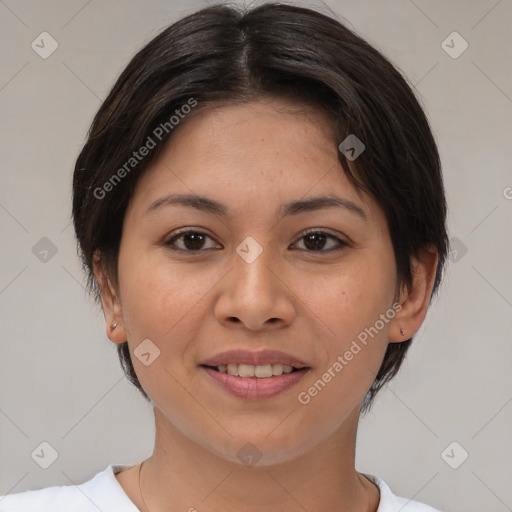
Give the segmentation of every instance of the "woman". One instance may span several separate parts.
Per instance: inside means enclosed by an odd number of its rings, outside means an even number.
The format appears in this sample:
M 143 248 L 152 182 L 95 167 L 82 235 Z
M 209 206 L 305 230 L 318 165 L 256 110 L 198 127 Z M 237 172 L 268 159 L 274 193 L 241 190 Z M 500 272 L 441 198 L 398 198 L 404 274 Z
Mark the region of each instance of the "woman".
M 80 251 L 91 289 L 102 302 L 108 338 L 118 346 L 120 360 L 129 379 L 154 406 L 156 433 L 153 455 L 136 466 L 111 465 L 85 484 L 31 491 L 1 498 L 0 510 L 96 510 L 160 512 L 180 510 L 317 511 L 434 511 L 430 506 L 395 496 L 383 480 L 355 470 L 355 446 L 359 415 L 370 408 L 377 392 L 397 373 L 440 282 L 447 251 L 446 208 L 438 152 L 423 111 L 400 73 L 376 50 L 337 21 L 305 8 L 268 3 L 245 12 L 221 5 L 204 9 L 168 27 L 132 59 L 98 112 L 76 164 L 73 185 L 73 218 Z

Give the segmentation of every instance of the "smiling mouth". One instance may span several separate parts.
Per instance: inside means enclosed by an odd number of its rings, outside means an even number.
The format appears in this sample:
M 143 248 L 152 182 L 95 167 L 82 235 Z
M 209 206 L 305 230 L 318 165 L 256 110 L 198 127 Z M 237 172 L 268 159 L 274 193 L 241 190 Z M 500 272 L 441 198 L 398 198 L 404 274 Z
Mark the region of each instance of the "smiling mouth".
M 263 379 L 279 376 L 299 371 L 299 369 L 291 365 L 280 364 L 253 365 L 232 363 L 215 366 L 201 365 L 207 368 L 209 368 L 221 373 L 244 378 Z

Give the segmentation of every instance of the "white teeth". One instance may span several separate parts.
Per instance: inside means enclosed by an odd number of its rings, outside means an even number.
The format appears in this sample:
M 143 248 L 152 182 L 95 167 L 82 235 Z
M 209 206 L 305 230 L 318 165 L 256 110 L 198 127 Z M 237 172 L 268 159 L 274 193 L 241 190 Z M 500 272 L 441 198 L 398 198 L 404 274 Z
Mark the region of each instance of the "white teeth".
M 238 365 L 238 375 L 241 377 L 254 377 L 255 373 L 255 366 L 249 365 L 242 364 Z
M 245 378 L 249 378 L 253 377 L 260 378 L 269 378 L 273 376 L 278 376 L 284 373 L 291 373 L 293 370 L 293 366 L 280 364 L 255 365 L 239 364 L 228 364 L 226 365 L 219 365 L 217 368 L 219 372 L 228 374 L 234 376 L 239 376 Z
M 238 376 L 238 365 L 236 364 L 228 364 L 227 367 L 227 372 L 229 375 Z
M 283 365 L 281 364 L 273 364 L 272 367 L 272 374 L 275 375 L 281 375 L 283 372 Z
M 259 378 L 267 378 L 272 377 L 273 374 L 272 369 L 272 365 L 268 364 L 270 365 L 266 365 L 256 366 L 254 368 L 254 375 Z

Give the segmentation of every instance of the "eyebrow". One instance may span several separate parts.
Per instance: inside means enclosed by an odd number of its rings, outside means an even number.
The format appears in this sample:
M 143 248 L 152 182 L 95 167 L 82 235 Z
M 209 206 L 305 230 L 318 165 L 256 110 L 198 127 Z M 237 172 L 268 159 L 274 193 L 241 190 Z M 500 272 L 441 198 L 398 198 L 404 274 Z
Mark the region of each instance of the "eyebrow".
M 284 204 L 281 208 L 281 213 L 283 217 L 317 210 L 325 208 L 335 207 L 342 208 L 360 217 L 363 221 L 368 222 L 368 217 L 366 213 L 362 208 L 352 201 L 332 195 L 328 195 L 294 201 Z M 223 204 L 210 198 L 193 194 L 171 194 L 160 198 L 151 203 L 144 212 L 144 215 L 149 214 L 165 206 L 182 206 L 196 209 L 203 212 L 210 213 L 225 217 L 229 216 L 229 209 Z

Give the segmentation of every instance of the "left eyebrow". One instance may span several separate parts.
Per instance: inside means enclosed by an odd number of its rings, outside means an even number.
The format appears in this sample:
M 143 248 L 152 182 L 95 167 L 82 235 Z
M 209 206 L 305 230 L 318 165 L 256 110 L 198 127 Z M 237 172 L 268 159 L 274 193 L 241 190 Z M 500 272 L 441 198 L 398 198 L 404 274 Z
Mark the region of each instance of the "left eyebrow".
M 283 217 L 290 215 L 296 215 L 321 209 L 335 207 L 345 209 L 361 218 L 363 221 L 368 222 L 368 217 L 365 211 L 353 201 L 335 196 L 321 196 L 312 198 L 294 201 L 287 203 L 281 207 L 281 213 Z M 149 205 L 145 211 L 144 215 L 151 213 L 164 206 L 169 206 L 173 205 L 182 206 L 193 208 L 207 213 L 211 213 L 225 217 L 229 215 L 229 209 L 223 204 L 208 197 L 191 194 L 171 194 L 156 200 Z

